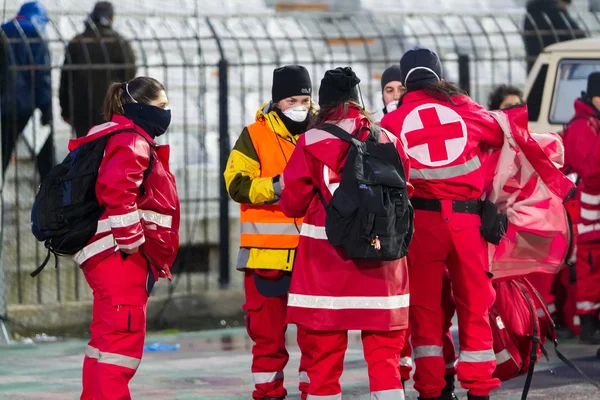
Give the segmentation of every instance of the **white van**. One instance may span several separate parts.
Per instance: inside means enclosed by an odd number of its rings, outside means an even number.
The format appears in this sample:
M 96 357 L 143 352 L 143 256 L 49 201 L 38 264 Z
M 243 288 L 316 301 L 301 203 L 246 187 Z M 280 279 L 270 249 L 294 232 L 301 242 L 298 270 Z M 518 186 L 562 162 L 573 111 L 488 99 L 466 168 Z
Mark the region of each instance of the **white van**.
M 586 89 L 588 76 L 593 72 L 600 71 L 600 38 L 588 38 L 563 42 L 548 46 L 537 59 L 529 75 L 525 89 L 525 97 L 528 105 L 530 129 L 535 132 L 560 132 L 574 115 L 574 102 Z

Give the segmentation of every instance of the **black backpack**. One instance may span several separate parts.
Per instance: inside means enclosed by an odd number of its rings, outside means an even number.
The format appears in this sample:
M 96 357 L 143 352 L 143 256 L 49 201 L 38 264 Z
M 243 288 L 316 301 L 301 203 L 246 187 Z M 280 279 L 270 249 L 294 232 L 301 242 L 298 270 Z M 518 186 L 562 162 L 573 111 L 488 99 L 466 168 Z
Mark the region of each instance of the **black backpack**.
M 85 247 L 91 238 L 96 234 L 98 221 L 104 211 L 104 207 L 100 206 L 96 197 L 95 188 L 99 170 L 109 138 L 116 134 L 127 132 L 134 132 L 148 140 L 140 133 L 130 128 L 113 132 L 83 144 L 68 154 L 64 161 L 53 168 L 41 183 L 32 208 L 31 219 L 32 232 L 38 241 L 43 242 L 49 253 L 43 263 L 30 275 L 34 277 L 42 271 L 48 262 L 53 253 L 57 264 L 57 256 L 73 255 Z M 144 173 L 144 180 L 148 177 L 154 162 L 152 144 L 148 142 L 151 146 L 149 166 Z M 142 185 L 140 190 L 142 196 L 145 192 Z
M 326 234 L 330 243 L 345 250 L 348 257 L 355 260 L 384 261 L 397 260 L 407 255 L 408 247 L 412 237 L 414 212 L 408 197 L 406 180 L 403 166 L 396 146 L 392 143 L 378 143 L 381 131 L 378 127 L 362 128 L 352 135 L 336 125 L 323 124 L 319 128 L 351 144 L 346 162 L 343 168 L 340 184 L 328 205 L 320 191 L 319 193 L 326 211 Z M 363 130 L 371 131 L 365 142 L 357 139 Z

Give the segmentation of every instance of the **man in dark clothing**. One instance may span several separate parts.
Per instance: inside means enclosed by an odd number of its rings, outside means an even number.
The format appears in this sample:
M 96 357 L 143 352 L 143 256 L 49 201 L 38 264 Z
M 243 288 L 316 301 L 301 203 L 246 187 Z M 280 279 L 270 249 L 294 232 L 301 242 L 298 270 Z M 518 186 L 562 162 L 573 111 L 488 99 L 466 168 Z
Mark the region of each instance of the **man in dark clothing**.
M 112 28 L 114 17 L 114 10 L 111 2 L 97 2 L 85 25 L 85 31 L 70 42 L 66 51 L 64 64 L 61 76 L 60 95 L 60 102 L 63 119 L 73 127 L 78 138 L 85 136 L 91 127 L 105 122 L 102 116 L 102 105 L 110 82 L 120 82 L 132 80 L 136 76 L 135 56 L 130 44 Z M 106 68 L 97 68 L 105 64 Z
M 542 52 L 545 47 L 555 43 L 587 37 L 585 33 L 570 15 L 567 9 L 572 0 L 530 0 L 526 7 L 528 15 L 526 15 L 524 22 L 524 33 L 523 38 L 527 55 L 527 71 L 529 72 L 533 66 L 538 55 Z
M 43 37 L 48 20 L 47 10 L 41 3 L 34 1 L 23 4 L 17 15 L 14 19 L 3 24 L 0 29 L 0 44 L 2 48 L 0 61 L 2 74 L 0 80 L 1 106 L 2 162 L 2 174 L 6 172 L 18 138 L 37 109 L 42 112 L 41 125 L 50 125 L 52 118 L 52 98 L 50 72 L 50 57 Z M 53 139 L 51 134 L 37 156 L 37 168 L 42 178 L 48 173 L 54 164 L 53 146 Z M 23 66 L 27 69 L 18 69 Z

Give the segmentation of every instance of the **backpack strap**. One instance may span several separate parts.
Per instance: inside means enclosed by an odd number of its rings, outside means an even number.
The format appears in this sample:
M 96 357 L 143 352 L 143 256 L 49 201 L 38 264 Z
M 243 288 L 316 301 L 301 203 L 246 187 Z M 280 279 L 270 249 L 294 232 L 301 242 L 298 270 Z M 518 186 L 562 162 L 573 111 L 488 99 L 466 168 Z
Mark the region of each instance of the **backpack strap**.
M 533 335 L 531 336 L 532 346 L 530 356 L 530 362 L 527 373 L 526 379 L 523 390 L 521 400 L 526 400 L 529 391 L 533 376 L 535 365 L 537 361 L 538 346 L 541 345 L 541 340 L 539 336 L 539 321 L 537 317 L 537 310 L 531 298 L 522 282 L 518 280 L 515 280 L 520 289 L 527 300 L 532 316 L 533 330 Z
M 350 134 L 342 128 L 334 124 L 324 123 L 317 128 L 323 130 L 344 141 L 348 143 L 354 144 L 355 141 L 358 141 L 356 137 L 362 128 L 359 129 L 354 136 Z

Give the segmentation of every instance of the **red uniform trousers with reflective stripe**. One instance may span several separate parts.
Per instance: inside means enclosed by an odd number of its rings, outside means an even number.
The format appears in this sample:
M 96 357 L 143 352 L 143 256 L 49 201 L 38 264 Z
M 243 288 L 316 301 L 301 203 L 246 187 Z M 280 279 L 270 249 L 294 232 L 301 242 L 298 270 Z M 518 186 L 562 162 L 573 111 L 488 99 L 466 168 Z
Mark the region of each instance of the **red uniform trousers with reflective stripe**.
M 600 244 L 596 243 L 579 243 L 577 246 L 577 257 L 576 266 L 577 284 L 576 303 L 577 315 L 588 315 L 596 313 L 600 310 Z
M 265 397 L 284 397 L 288 394 L 284 386 L 284 369 L 289 359 L 289 355 L 285 346 L 287 325 L 286 319 L 287 301 L 287 295 L 276 297 L 266 297 L 257 291 L 252 270 L 246 270 L 244 283 L 246 298 L 246 302 L 243 307 L 246 312 L 246 331 L 254 343 L 252 350 L 253 358 L 251 369 L 255 384 L 253 399 L 261 400 Z M 302 357 L 300 361 L 300 391 L 305 394 L 308 386 L 305 371 L 306 358 Z M 298 329 L 298 342 L 302 341 L 302 331 Z
M 455 364 L 457 357 L 454 346 L 453 338 L 450 329 L 452 325 L 452 319 L 456 309 L 452 293 L 451 282 L 447 268 L 444 273 L 444 278 L 442 286 L 442 306 L 444 310 L 444 333 L 442 337 L 442 343 L 444 360 L 446 365 L 446 370 L 445 375 L 447 376 L 456 374 Z M 410 327 L 407 331 L 405 343 L 400 356 L 400 369 L 402 380 L 407 382 L 410 378 L 413 363 L 412 358 L 412 347 L 410 341 Z
M 309 382 L 307 400 L 314 400 L 323 399 L 332 400 L 341 398 L 341 389 L 340 380 L 343 370 L 344 358 L 348 342 L 348 331 L 318 331 L 299 327 L 304 333 L 303 340 L 298 342 L 303 355 L 307 361 L 307 374 Z M 406 330 L 383 332 L 377 331 L 362 331 L 362 338 L 364 354 L 368 367 L 371 397 L 381 400 L 395 400 L 404 398 L 402 383 L 398 366 L 400 353 L 405 340 Z
M 148 299 L 147 287 L 149 268 L 147 261 L 139 252 L 124 259 L 120 251 L 109 256 L 94 266 L 86 266 L 84 273 L 87 281 L 93 292 L 93 311 L 91 327 L 91 337 L 87 347 L 83 367 L 83 388 L 81 399 L 90 400 L 122 400 L 131 399 L 128 384 L 135 374 L 142 358 L 146 327 L 146 307 Z
M 414 378 L 415 388 L 423 399 L 439 397 L 446 384 L 444 377 L 446 366 L 443 353 L 444 311 L 442 305 L 443 277 L 446 265 L 450 275 L 458 319 L 460 351 L 456 374 L 462 386 L 476 396 L 484 396 L 500 385 L 500 380 L 491 377 L 496 364 L 488 312 L 495 299 L 495 294 L 488 276 L 488 246 L 480 233 L 480 216 L 473 214 L 452 213 L 452 202 L 445 199 L 442 203 L 442 212 L 415 210 L 415 231 L 408 254 L 411 293 L 410 316 L 413 352 L 416 368 Z

